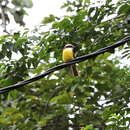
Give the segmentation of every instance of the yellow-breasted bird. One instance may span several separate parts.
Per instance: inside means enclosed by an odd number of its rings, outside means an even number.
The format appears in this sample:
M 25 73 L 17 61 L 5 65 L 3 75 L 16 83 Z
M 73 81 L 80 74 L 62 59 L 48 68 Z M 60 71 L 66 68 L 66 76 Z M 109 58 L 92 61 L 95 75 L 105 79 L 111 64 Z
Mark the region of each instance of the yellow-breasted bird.
M 62 58 L 64 62 L 68 62 L 74 59 L 75 55 L 74 48 L 75 48 L 72 44 L 68 44 L 66 45 L 65 45 L 63 49 Z M 76 65 L 74 64 L 72 65 L 70 65 L 70 67 L 71 71 L 74 76 L 79 76 L 79 74 L 76 68 Z

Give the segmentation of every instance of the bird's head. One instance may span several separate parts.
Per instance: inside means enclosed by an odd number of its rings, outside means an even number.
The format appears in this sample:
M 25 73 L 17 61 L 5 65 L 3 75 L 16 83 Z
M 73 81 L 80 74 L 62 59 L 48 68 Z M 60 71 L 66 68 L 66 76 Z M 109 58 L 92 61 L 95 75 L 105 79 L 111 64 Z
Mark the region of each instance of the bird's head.
M 75 46 L 71 44 L 67 44 L 64 46 L 64 50 L 66 48 L 75 48 Z

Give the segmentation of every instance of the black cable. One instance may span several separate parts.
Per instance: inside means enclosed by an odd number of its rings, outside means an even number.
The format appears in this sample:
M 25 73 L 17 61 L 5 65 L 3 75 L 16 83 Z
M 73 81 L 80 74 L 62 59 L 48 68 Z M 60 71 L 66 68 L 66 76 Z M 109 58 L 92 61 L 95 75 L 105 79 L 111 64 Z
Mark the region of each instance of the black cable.
M 105 52 L 113 50 L 118 47 L 124 44 L 129 41 L 130 41 L 130 36 L 128 36 L 124 38 L 114 44 L 107 47 L 102 48 L 94 52 L 87 55 L 85 55 L 78 57 L 73 60 L 69 62 L 58 65 L 49 69 L 42 74 L 36 76 L 27 80 L 22 81 L 17 83 L 13 85 L 11 85 L 7 87 L 1 88 L 0 90 L 0 94 L 7 92 L 11 90 L 16 89 L 30 83 L 40 79 L 48 75 L 53 72 L 64 68 L 70 65 L 81 62 L 94 57 L 99 55 L 100 54 L 105 53 Z

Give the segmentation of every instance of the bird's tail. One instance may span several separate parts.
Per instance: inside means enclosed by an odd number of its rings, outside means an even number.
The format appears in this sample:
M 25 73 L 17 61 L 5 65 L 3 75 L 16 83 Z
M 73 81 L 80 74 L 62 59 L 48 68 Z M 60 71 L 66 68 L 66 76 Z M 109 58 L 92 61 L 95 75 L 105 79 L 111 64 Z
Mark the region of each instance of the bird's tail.
M 78 71 L 75 64 L 70 66 L 71 71 L 74 76 L 79 76 L 79 72 Z

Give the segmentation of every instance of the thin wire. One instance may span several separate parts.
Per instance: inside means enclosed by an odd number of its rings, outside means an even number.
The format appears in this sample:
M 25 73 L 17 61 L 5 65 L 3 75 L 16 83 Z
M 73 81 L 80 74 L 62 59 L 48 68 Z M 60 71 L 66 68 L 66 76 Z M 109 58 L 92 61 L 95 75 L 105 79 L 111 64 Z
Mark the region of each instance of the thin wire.
M 104 53 L 108 51 L 113 50 L 118 47 L 124 44 L 129 41 L 130 41 L 130 36 L 128 36 L 124 38 L 114 44 L 107 47 L 102 48 L 92 53 L 78 57 L 73 60 L 69 62 L 58 65 L 51 68 L 46 71 L 42 74 L 36 76 L 27 80 L 24 80 L 13 85 L 8 86 L 0 89 L 0 94 L 7 92 L 11 90 L 19 88 L 27 84 L 31 83 L 44 77 L 50 74 L 51 73 L 56 72 L 54 71 L 60 70 L 70 65 L 77 63 L 82 62 L 88 59 L 90 59 L 94 57 Z

